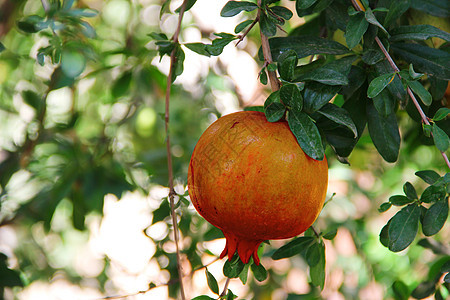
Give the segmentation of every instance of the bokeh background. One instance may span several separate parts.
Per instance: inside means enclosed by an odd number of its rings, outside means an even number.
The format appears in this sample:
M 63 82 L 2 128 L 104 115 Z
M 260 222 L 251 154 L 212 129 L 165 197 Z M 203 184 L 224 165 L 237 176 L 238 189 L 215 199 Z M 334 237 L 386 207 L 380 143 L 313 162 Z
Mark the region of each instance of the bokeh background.
M 168 178 L 164 126 L 164 95 L 169 65 L 168 56 L 160 58 L 148 33 L 161 32 L 170 37 L 175 30 L 178 16 L 172 13 L 182 2 L 173 0 L 165 13 L 160 16 L 162 1 L 150 0 L 79 0 L 74 5 L 96 9 L 100 14 L 85 19 L 97 33 L 90 38 L 63 37 L 81 44 L 89 54 L 84 57 L 73 57 L 74 65 L 83 67 L 75 83 L 48 91 L 47 82 L 52 81 L 57 65 L 47 58 L 43 65 L 37 64 L 38 49 L 52 43 L 52 33 L 29 34 L 18 28 L 16 22 L 25 16 L 45 14 L 41 1 L 14 1 L 8 15 L 2 14 L 0 40 L 6 48 L 0 55 L 0 251 L 4 255 L 6 266 L 20 276 L 23 287 L 4 288 L 5 299 L 98 299 L 115 296 L 130 299 L 161 299 L 176 298 L 178 288 L 175 253 L 168 201 Z M 351 166 L 340 163 L 328 148 L 329 173 L 328 202 L 315 225 L 321 232 L 339 228 L 334 241 L 326 241 L 327 277 L 322 297 L 326 299 L 387 299 L 395 297 L 391 284 L 399 280 L 412 288 L 425 279 L 435 256 L 431 250 L 414 245 L 395 255 L 379 243 L 380 228 L 397 212 L 395 208 L 380 214 L 377 209 L 390 195 L 401 193 L 405 180 L 425 188 L 413 172 L 420 169 L 434 169 L 444 174 L 444 163 L 437 149 L 417 143 L 417 128 L 406 114 L 398 113 L 402 142 L 399 162 L 388 165 L 377 153 L 368 134 L 364 135 L 349 158 Z M 197 140 L 208 125 L 222 115 L 241 110 L 247 106 L 262 105 L 270 91 L 259 83 L 258 76 L 262 63 L 256 59 L 260 37 L 255 29 L 236 47 L 232 42 L 219 57 L 203 57 L 185 48 L 184 73 L 176 79 L 171 98 L 170 130 L 177 196 L 185 287 L 188 298 L 204 294 L 213 295 L 207 286 L 204 265 L 217 278 L 222 288 L 225 281 L 222 271 L 224 261 L 216 259 L 226 243 L 220 232 L 201 218 L 190 203 L 186 191 L 187 170 L 189 159 Z M 231 280 L 229 288 L 242 299 L 318 299 L 317 290 L 309 284 L 307 265 L 300 256 L 273 262 L 270 255 L 287 241 L 274 241 L 265 246 L 262 263 L 270 272 L 269 278 L 260 283 L 251 278 L 245 287 L 238 279 Z M 226 1 L 199 0 L 184 16 L 180 42 L 210 42 L 213 32 L 232 32 L 243 17 L 221 18 L 219 14 Z M 450 236 L 447 224 L 436 239 L 448 245 Z M 305 21 L 294 17 L 284 28 L 288 32 Z M 281 1 L 292 9 L 295 2 Z M 0 6 L 5 9 L 8 1 L 2 0 Z M 47 92 L 45 108 L 41 107 Z

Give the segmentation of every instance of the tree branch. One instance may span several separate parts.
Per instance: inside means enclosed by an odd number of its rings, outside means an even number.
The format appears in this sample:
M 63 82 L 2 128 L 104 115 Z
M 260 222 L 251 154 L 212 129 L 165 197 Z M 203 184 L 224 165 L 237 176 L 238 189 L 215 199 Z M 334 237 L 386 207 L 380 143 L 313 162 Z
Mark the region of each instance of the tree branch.
M 263 33 L 260 25 L 260 31 L 262 50 L 264 58 L 265 64 L 270 65 L 273 61 L 270 48 L 269 43 L 267 36 Z M 266 70 L 268 71 L 268 75 L 271 85 L 272 91 L 276 91 L 280 89 L 280 83 L 277 77 L 277 75 L 275 71 Z M 261 0 L 258 0 L 258 6 L 259 6 L 257 18 L 259 20 L 262 9 L 261 6 Z
M 188 0 L 184 0 L 180 9 L 177 27 L 172 39 L 175 46 L 170 55 L 170 68 L 167 80 L 167 84 L 165 98 L 165 124 L 166 142 L 167 160 L 168 166 L 169 196 L 172 220 L 173 225 L 174 239 L 176 247 L 176 253 L 178 274 L 179 278 L 181 299 L 186 300 L 185 296 L 182 277 L 184 276 L 182 271 L 178 232 L 177 217 L 175 210 L 174 196 L 176 193 L 174 189 L 173 170 L 172 162 L 171 147 L 169 131 L 169 118 L 170 98 L 172 79 L 177 58 L 176 55 L 177 47 L 182 20 Z
M 388 61 L 392 68 L 396 73 L 401 80 L 401 76 L 399 73 L 400 70 L 395 63 L 390 55 L 387 51 L 379 38 L 375 36 L 375 40 L 381 50 Z M 428 118 L 425 114 L 420 105 L 417 99 L 410 88 L 406 87 L 408 95 L 409 95 L 421 117 L 423 124 L 430 125 Z M 361 11 L 366 11 L 360 0 L 352 0 L 352 3 L 356 10 Z M 445 152 L 440 152 L 446 163 L 448 168 L 450 168 L 450 162 Z

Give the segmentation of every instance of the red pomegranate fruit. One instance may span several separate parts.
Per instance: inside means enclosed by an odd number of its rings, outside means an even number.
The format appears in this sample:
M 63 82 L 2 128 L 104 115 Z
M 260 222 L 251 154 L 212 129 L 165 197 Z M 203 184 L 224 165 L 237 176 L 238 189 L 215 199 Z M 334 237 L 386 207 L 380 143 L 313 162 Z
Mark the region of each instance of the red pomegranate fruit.
M 326 158 L 321 161 L 314 160 L 304 153 L 285 121 L 270 123 L 262 112 L 245 111 L 227 115 L 220 118 L 207 128 L 200 138 L 191 157 L 188 173 L 188 187 L 191 200 L 197 212 L 213 225 L 221 229 L 226 239 L 226 245 L 220 257 L 228 256 L 230 260 L 237 251 L 242 262 L 247 263 L 252 255 L 255 263 L 259 265 L 258 248 L 264 240 L 289 238 L 300 234 L 310 227 L 318 216 L 323 206 L 327 190 L 328 170 Z

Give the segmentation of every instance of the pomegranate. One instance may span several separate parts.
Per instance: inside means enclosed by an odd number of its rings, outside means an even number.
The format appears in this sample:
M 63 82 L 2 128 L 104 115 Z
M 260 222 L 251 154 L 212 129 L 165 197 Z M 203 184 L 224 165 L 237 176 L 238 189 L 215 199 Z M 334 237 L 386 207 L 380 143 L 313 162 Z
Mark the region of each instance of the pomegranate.
M 310 227 L 319 215 L 325 199 L 327 186 L 328 170 L 326 159 L 318 161 L 306 156 L 285 121 L 270 123 L 262 112 L 244 111 L 223 116 L 213 123 L 201 136 L 192 154 L 188 172 L 188 185 L 190 198 L 197 211 L 210 223 L 222 230 L 227 241 L 220 258 L 227 256 L 230 260 L 236 251 L 243 263 L 247 263 L 252 255 L 255 263 L 259 265 L 258 248 L 264 240 L 289 238 L 300 234 Z

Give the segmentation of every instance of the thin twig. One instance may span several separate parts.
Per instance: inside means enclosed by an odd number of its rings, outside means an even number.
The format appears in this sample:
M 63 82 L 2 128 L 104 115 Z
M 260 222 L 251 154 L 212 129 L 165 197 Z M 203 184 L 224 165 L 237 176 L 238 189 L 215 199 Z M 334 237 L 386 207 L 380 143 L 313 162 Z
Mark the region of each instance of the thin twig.
M 220 295 L 219 300 L 222 296 L 223 298 L 227 293 L 228 287 L 231 280 L 231 278 L 227 277 L 222 293 Z
M 267 37 L 262 31 L 260 25 L 260 31 L 262 50 L 264 58 L 264 62 L 268 65 L 272 63 L 273 61 L 270 48 L 269 42 Z M 277 77 L 276 71 L 272 71 L 268 70 L 268 74 L 271 85 L 272 91 L 276 91 L 280 89 L 280 83 Z M 262 10 L 261 5 L 262 0 L 258 0 L 258 7 L 259 5 L 258 13 L 258 17 L 259 19 Z
M 181 28 L 181 24 L 185 9 L 188 0 L 184 0 L 180 9 L 177 27 L 172 39 L 175 46 L 170 55 L 170 67 L 167 79 L 167 85 L 165 99 L 165 123 L 166 143 L 169 183 L 169 196 L 171 212 L 173 227 L 174 237 L 176 248 L 177 267 L 179 279 L 181 299 L 185 300 L 185 296 L 182 277 L 184 276 L 182 271 L 178 232 L 177 217 L 175 210 L 174 196 L 176 193 L 174 189 L 173 171 L 169 127 L 169 108 L 172 79 L 177 58 L 176 57 L 179 35 Z
M 313 232 L 317 238 L 320 238 L 320 234 L 318 233 L 314 227 L 314 226 L 311 225 L 310 227 Z
M 410 88 L 406 87 L 408 95 L 409 95 L 421 117 L 423 124 L 430 125 L 429 119 L 428 118 L 422 109 L 417 99 Z M 378 37 L 375 37 L 375 40 L 381 50 L 388 61 L 392 68 L 396 73 L 401 80 L 401 75 L 399 74 L 400 70 L 397 66 L 388 52 L 385 48 L 381 41 Z M 352 0 L 352 3 L 356 10 L 361 11 L 366 11 L 360 0 Z M 448 157 L 445 152 L 440 152 L 446 163 L 449 169 L 450 167 L 450 162 Z
M 247 29 L 243 34 L 239 36 L 239 40 L 237 42 L 235 46 L 236 46 L 248 35 L 249 31 L 253 28 L 255 24 L 259 22 L 259 16 L 260 18 L 259 14 L 258 14 L 254 21 L 253 21 Z

